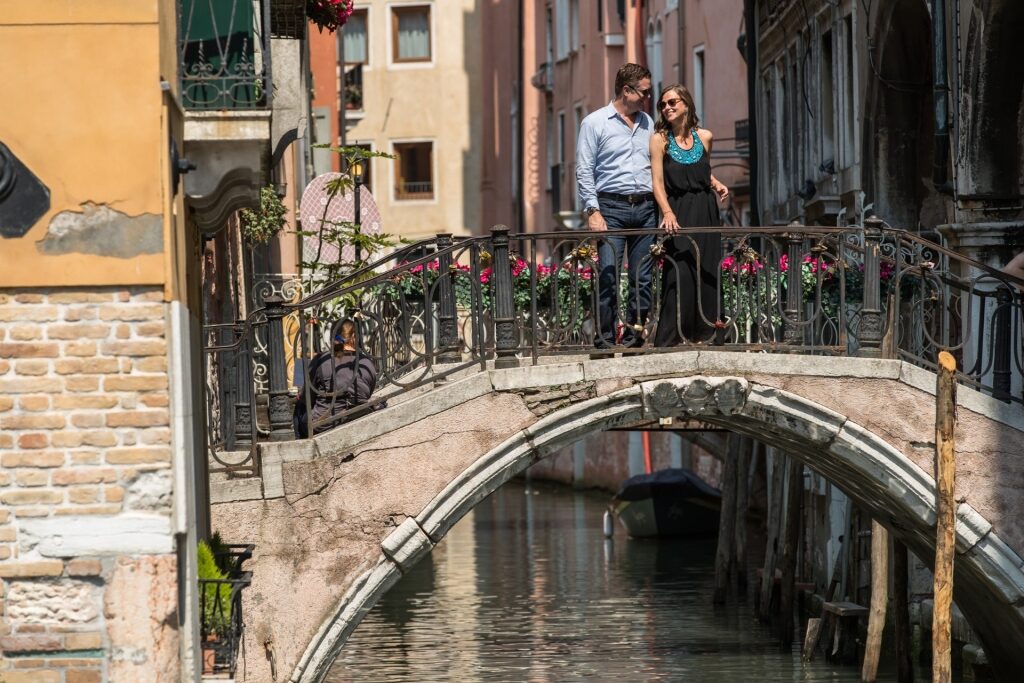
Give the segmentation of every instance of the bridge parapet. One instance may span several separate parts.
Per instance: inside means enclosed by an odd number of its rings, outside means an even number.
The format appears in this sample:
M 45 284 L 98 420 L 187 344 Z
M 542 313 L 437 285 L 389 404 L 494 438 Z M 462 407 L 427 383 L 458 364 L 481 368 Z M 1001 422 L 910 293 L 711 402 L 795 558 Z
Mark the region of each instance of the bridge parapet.
M 219 414 L 210 414 L 210 448 L 220 467 L 236 476 L 258 474 L 257 442 L 288 437 L 292 430 L 288 380 L 284 368 L 329 350 L 335 324 L 344 316 L 357 322 L 359 353 L 371 357 L 379 372 L 378 390 L 370 404 L 352 405 L 343 390 L 334 391 L 297 377 L 305 403 L 328 403 L 325 419 L 306 424 L 309 433 L 319 433 L 367 413 L 383 400 L 393 403 L 467 373 L 525 365 L 537 367 L 568 355 L 596 351 L 632 358 L 686 349 L 714 349 L 774 354 L 895 358 L 931 370 L 940 350 L 957 356 L 961 383 L 1013 404 L 1024 402 L 1024 309 L 1021 282 L 914 234 L 869 219 L 864 226 L 837 228 L 793 225 L 775 228 L 688 228 L 672 239 L 657 231 L 563 232 L 512 234 L 499 225 L 489 235 L 454 241 L 449 234 L 410 245 L 293 303 L 273 297 L 238 324 L 208 329 L 208 406 L 220 406 Z M 603 267 L 597 255 L 619 238 L 651 237 L 639 263 L 621 269 Z M 602 331 L 613 330 L 615 345 L 602 347 Z M 617 292 L 617 303 L 602 305 L 602 292 Z M 667 338 L 677 345 L 661 348 L 654 343 Z M 246 453 L 233 458 L 222 455 L 227 449 Z M 639 282 L 651 271 L 650 286 Z

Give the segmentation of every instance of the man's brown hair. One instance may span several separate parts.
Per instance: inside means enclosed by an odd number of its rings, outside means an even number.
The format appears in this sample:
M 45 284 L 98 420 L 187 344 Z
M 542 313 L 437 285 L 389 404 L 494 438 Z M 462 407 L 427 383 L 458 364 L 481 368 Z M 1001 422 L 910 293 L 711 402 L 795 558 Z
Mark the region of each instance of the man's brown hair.
M 623 88 L 627 86 L 635 88 L 639 82 L 645 78 L 651 78 L 651 73 L 647 68 L 641 65 L 633 63 L 626 63 L 621 66 L 617 72 L 615 80 L 615 96 L 618 97 L 621 95 Z

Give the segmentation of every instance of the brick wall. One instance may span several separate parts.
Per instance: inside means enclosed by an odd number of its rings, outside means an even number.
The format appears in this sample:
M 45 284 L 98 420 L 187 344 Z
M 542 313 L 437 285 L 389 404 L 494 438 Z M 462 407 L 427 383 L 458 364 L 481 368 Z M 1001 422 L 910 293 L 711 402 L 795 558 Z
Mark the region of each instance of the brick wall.
M 0 682 L 78 683 L 101 681 L 177 680 L 176 571 L 171 532 L 172 482 L 165 308 L 161 289 L 109 289 L 0 291 Z

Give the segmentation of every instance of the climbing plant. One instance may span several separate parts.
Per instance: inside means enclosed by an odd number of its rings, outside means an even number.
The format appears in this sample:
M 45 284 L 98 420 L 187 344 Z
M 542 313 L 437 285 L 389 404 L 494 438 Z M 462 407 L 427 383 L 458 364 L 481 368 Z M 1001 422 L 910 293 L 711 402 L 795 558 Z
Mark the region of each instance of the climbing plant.
M 271 186 L 266 186 L 260 190 L 260 201 L 258 209 L 244 209 L 240 212 L 241 230 L 243 236 L 246 241 L 253 244 L 266 244 L 284 227 L 286 209 L 275 189 Z

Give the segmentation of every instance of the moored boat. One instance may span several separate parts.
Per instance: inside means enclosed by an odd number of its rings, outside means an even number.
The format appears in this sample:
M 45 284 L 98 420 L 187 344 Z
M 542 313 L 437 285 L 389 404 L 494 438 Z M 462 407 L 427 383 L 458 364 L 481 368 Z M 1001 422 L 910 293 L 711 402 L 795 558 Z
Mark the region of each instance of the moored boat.
M 704 536 L 717 534 L 721 501 L 721 493 L 688 470 L 673 468 L 647 474 L 636 475 L 626 480 L 612 500 L 610 508 L 631 537 L 682 536 Z

